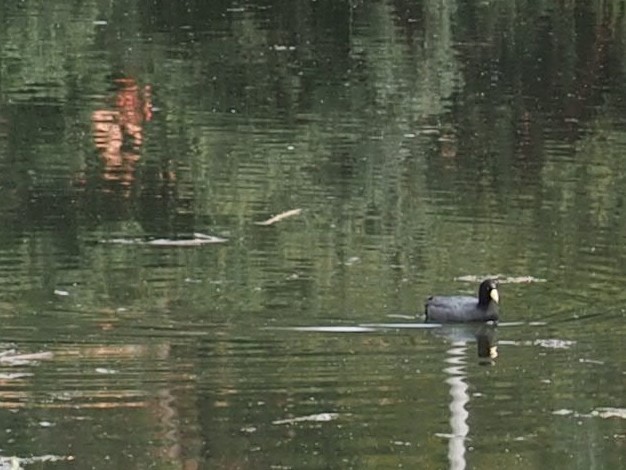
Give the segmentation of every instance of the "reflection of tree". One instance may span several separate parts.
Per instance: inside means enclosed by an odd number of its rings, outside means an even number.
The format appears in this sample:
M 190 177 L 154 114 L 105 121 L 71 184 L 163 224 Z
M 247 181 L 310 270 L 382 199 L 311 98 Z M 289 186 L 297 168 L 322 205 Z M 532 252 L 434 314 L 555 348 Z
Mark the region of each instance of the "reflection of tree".
M 118 89 L 115 94 L 114 105 L 113 109 L 97 109 L 92 114 L 92 129 L 94 142 L 100 153 L 104 166 L 102 178 L 106 181 L 116 181 L 122 186 L 130 186 L 134 180 L 135 165 L 140 156 L 139 152 L 143 142 L 143 123 L 152 119 L 150 86 L 139 87 L 133 78 L 120 78 L 114 81 Z

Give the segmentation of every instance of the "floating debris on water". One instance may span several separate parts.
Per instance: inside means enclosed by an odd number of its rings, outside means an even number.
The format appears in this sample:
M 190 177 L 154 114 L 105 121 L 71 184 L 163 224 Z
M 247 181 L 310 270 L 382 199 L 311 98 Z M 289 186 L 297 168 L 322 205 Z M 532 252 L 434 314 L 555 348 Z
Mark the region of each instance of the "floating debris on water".
M 541 283 L 548 281 L 542 278 L 538 278 L 531 276 L 507 276 L 502 274 L 488 275 L 465 275 L 454 278 L 454 280 L 458 281 L 467 282 L 480 282 L 485 279 L 494 279 L 498 281 L 498 283 L 505 284 Z
M 301 422 L 326 422 L 331 421 L 339 417 L 338 413 L 325 412 L 325 413 L 314 414 L 310 415 L 292 418 L 276 420 L 271 423 L 277 425 L 288 424 L 293 424 Z
M 553 415 L 566 416 L 573 416 L 579 418 L 588 418 L 599 417 L 605 419 L 613 418 L 626 419 L 626 408 L 601 407 L 597 407 L 589 413 L 578 413 L 572 410 L 564 409 L 556 410 L 552 412 Z
M 263 226 L 267 226 L 272 225 L 286 218 L 295 216 L 301 214 L 302 209 L 298 208 L 283 212 L 264 221 L 259 222 L 255 222 L 256 225 Z
M 598 416 L 602 418 L 615 418 L 626 419 L 626 408 L 601 407 L 596 409 L 591 412 L 591 416 Z
M 599 365 L 603 365 L 606 363 L 603 361 L 591 359 L 581 358 L 579 360 L 580 363 L 585 363 Z
M 124 238 L 104 239 L 100 241 L 102 243 L 128 245 L 136 245 L 162 247 L 191 247 L 200 246 L 208 244 L 224 243 L 228 241 L 227 239 L 215 236 L 198 233 L 194 233 L 193 238 L 177 239 L 162 238 L 149 240 L 137 238 Z
M 53 358 L 54 356 L 52 352 L 38 352 L 40 353 L 17 354 L 4 354 L 0 355 L 0 364 L 6 364 L 14 366 L 17 365 L 27 365 L 43 360 L 48 360 Z
M 575 341 L 555 339 L 538 339 L 533 342 L 533 345 L 537 345 L 545 348 L 554 349 L 568 349 L 577 343 Z

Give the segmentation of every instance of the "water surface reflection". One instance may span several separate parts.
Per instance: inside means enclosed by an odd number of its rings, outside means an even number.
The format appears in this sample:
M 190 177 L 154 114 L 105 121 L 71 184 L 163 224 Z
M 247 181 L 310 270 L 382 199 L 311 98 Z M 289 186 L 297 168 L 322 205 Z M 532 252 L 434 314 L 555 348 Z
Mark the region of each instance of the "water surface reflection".
M 624 306 L 626 302 L 626 230 L 625 14 L 618 2 L 518 3 L 514 16 L 504 2 L 324 2 L 266 3 L 108 1 L 0 2 L 0 313 L 2 338 L 12 355 L 52 354 L 52 358 L 21 363 L 0 361 L 0 418 L 5 434 L 0 465 L 35 467 L 50 459 L 57 468 L 501 468 L 624 468 Z M 459 278 L 497 272 L 515 279 L 544 279 L 543 283 L 507 284 L 503 291 L 503 322 L 498 327 L 500 355 L 496 362 L 493 335 L 420 324 L 421 300 L 431 291 L 474 291 Z
M 446 381 L 450 388 L 449 392 L 451 399 L 449 406 L 450 414 L 450 423 L 451 433 L 447 435 L 448 441 L 448 451 L 449 469 L 454 470 L 461 470 L 466 468 L 466 443 L 470 435 L 470 428 L 468 422 L 469 413 L 467 406 L 471 400 L 468 390 L 466 363 L 468 359 L 468 343 L 476 341 L 477 355 L 481 362 L 492 364 L 497 356 L 496 335 L 495 325 L 480 325 L 445 325 L 439 333 L 451 344 L 446 352 L 448 356 L 444 361 L 450 365 L 443 370 L 447 376 Z

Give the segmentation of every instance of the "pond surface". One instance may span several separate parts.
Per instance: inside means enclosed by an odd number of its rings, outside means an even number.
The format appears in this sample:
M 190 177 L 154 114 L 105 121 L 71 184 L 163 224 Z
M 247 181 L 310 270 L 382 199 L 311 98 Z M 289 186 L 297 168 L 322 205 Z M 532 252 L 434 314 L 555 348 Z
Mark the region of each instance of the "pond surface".
M 587 469 L 624 468 L 626 451 L 626 19 L 624 1 L 516 2 L 428 1 L 161 2 L 157 1 L 0 1 L 0 454 L 0 468 L 161 469 L 437 468 Z M 500 325 L 440 326 L 423 323 L 423 300 L 432 293 L 473 294 L 484 276 L 499 277 L 502 318 Z

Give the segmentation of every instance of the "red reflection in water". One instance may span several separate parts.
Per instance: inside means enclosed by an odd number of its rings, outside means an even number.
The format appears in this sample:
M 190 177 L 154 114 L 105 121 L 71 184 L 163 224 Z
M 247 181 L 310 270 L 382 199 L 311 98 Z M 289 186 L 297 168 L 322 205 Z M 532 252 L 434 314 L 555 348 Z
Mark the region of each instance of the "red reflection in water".
M 143 129 L 144 123 L 150 121 L 152 116 L 151 86 L 147 85 L 140 87 L 134 79 L 129 77 L 114 80 L 118 88 L 114 98 L 114 105 L 112 109 L 97 109 L 91 114 L 93 142 L 98 149 L 105 167 L 102 175 L 104 180 L 117 182 L 126 185 L 130 185 L 134 179 L 135 164 L 140 157 L 140 149 L 143 143 Z

